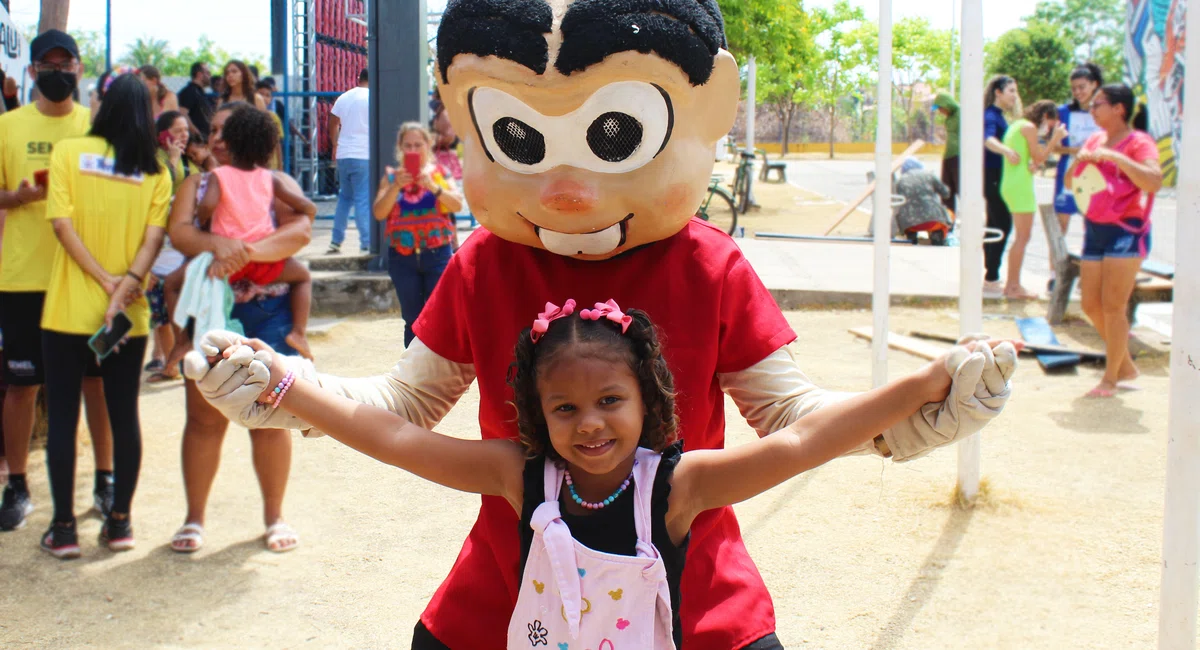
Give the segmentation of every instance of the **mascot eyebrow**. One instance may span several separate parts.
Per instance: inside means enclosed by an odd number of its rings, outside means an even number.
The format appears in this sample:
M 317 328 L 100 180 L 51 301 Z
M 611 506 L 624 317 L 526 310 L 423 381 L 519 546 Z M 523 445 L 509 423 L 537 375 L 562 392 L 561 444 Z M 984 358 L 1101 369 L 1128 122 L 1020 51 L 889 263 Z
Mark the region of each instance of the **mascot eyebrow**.
M 618 52 L 635 51 L 645 54 L 652 52 L 678 66 L 688 77 L 693 87 L 706 83 L 712 72 L 715 58 L 725 44 L 723 19 L 715 0 L 578 0 L 568 8 L 561 26 L 563 42 L 555 63 L 556 69 L 565 75 L 584 70 Z
M 694 86 L 705 84 L 711 75 L 716 54 L 726 46 L 722 16 L 715 0 L 576 0 L 568 9 L 561 26 L 563 41 L 554 67 L 565 76 L 582 71 L 620 52 L 654 53 L 679 67 Z M 544 35 L 551 31 L 553 20 L 551 9 L 543 0 L 451 0 L 439 27 L 438 42 L 438 59 L 444 82 L 448 83 L 448 70 L 454 57 L 460 54 L 492 55 L 518 63 L 540 75 L 545 73 L 549 55 Z
M 545 73 L 548 63 L 548 47 L 544 35 L 552 31 L 553 13 L 544 0 L 451 0 L 443 14 L 438 31 L 438 61 L 444 83 L 448 83 L 448 70 L 454 57 L 460 54 L 474 54 L 481 57 L 493 55 L 525 66 L 540 75 Z

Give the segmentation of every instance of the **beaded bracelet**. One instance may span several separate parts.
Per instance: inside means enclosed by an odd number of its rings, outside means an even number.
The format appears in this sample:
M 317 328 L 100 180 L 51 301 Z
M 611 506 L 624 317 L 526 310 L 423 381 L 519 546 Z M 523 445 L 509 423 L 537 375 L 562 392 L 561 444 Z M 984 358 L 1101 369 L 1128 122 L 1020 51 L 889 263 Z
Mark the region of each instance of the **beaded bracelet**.
M 277 409 L 280 405 L 284 397 L 295 381 L 295 377 L 294 372 L 289 371 L 273 391 L 272 408 Z

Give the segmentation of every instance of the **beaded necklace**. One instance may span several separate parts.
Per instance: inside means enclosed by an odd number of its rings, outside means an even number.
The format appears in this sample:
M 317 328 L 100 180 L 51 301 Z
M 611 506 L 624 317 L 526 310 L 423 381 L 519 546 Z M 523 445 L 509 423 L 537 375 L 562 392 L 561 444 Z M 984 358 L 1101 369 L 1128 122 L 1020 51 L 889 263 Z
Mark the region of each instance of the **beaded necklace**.
M 598 510 L 612 504 L 629 486 L 633 478 L 633 470 L 612 495 L 599 502 L 588 502 L 583 500 L 578 494 L 574 486 L 572 477 L 570 473 L 569 469 L 564 468 L 565 478 L 569 491 L 571 497 L 577 504 L 586 509 L 593 510 Z

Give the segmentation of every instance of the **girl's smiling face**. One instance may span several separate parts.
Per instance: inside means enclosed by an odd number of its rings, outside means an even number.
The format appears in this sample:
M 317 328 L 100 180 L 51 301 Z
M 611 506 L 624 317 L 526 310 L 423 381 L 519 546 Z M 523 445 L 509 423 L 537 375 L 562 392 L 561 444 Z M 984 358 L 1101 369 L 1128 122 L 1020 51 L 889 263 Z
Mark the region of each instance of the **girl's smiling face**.
M 618 476 L 622 479 L 631 471 L 633 456 L 642 435 L 645 408 L 637 378 L 626 361 L 601 353 L 593 346 L 580 345 L 564 353 L 538 372 L 537 384 L 551 445 L 568 464 L 570 469 L 597 476 Z

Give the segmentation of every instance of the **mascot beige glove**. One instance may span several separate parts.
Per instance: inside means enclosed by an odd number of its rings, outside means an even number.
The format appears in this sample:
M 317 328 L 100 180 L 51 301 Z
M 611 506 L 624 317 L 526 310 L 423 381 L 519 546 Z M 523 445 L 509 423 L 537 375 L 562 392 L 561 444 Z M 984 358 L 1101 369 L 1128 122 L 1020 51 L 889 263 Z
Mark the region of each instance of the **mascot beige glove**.
M 944 402 L 925 404 L 910 436 L 900 437 L 885 436 L 895 461 L 912 460 L 939 446 L 962 439 L 980 431 L 989 421 L 1001 413 L 1012 392 L 1010 380 L 1017 366 L 1017 351 L 1011 343 L 1005 342 L 993 349 L 985 343 L 979 343 L 974 351 L 962 346 L 975 341 L 983 341 L 987 337 L 969 336 L 962 339 L 946 360 L 946 368 L 952 380 L 951 391 Z
M 195 381 L 201 395 L 229 420 L 252 429 L 301 429 L 301 421 L 285 412 L 257 402 L 258 397 L 270 387 L 270 366 L 276 354 L 269 350 L 256 351 L 246 345 L 247 339 L 231 332 L 213 331 L 203 335 L 199 341 L 200 352 L 190 351 L 184 359 L 185 376 Z M 316 381 L 317 374 L 314 364 L 302 358 L 281 356 L 284 364 L 300 379 Z M 226 349 L 234 349 L 228 359 L 222 359 L 210 368 L 208 358 L 221 356 Z

